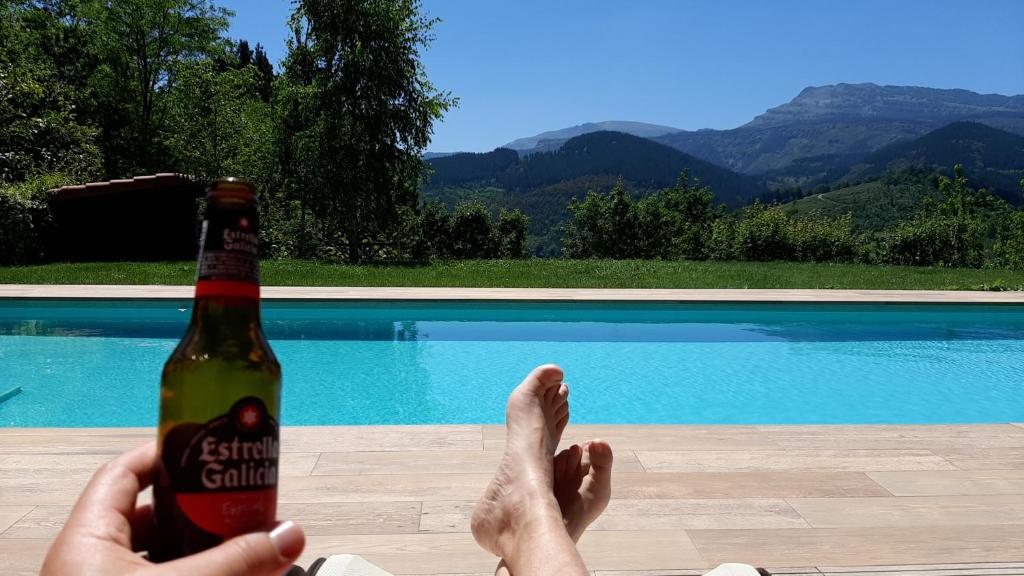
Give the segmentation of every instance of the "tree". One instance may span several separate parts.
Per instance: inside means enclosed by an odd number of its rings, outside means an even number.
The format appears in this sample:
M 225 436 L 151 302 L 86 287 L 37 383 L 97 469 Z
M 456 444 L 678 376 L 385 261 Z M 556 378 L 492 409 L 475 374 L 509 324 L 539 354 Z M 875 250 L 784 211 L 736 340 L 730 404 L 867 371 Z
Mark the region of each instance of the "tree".
M 436 20 L 421 15 L 419 0 L 384 2 L 361 0 L 299 0 L 292 20 L 293 37 L 289 44 L 285 80 L 295 86 L 287 91 L 290 176 L 301 189 L 311 192 L 300 199 L 304 208 L 309 205 L 326 224 L 343 235 L 349 262 L 365 260 L 375 242 L 397 225 L 400 206 L 415 207 L 424 170 L 421 155 L 430 139 L 433 123 L 456 102 L 449 94 L 437 91 L 426 78 L 419 53 L 432 39 L 430 31 Z
M 901 223 L 886 233 L 883 239 L 881 256 L 884 261 L 897 264 L 972 267 L 981 265 L 985 258 L 986 225 L 983 212 L 998 209 L 996 200 L 984 189 L 976 191 L 969 186 L 961 165 L 955 165 L 953 179 L 943 176 L 939 180 L 939 188 L 944 200 L 936 206 L 927 199 L 921 211 L 911 220 Z
M 713 207 L 714 195 L 709 187 L 701 185 L 697 179 L 690 179 L 688 170 L 683 170 L 673 187 L 656 192 L 637 204 L 640 251 L 642 257 L 676 259 L 703 259 L 707 257 L 707 245 L 710 240 L 713 221 L 720 216 Z
M 168 150 L 178 170 L 204 180 L 230 175 L 259 179 L 266 175 L 256 173 L 267 170 L 272 159 L 269 128 L 271 123 L 269 106 L 260 100 L 257 90 L 257 73 L 255 67 L 218 71 L 212 61 L 186 62 L 177 68 L 177 89 L 168 97 L 168 119 L 175 129 L 165 138 Z
M 622 259 L 639 257 L 641 244 L 636 202 L 625 190 L 621 177 L 608 194 L 589 192 L 581 203 L 574 199 L 568 207 L 574 219 L 566 226 L 564 242 L 564 254 L 570 258 L 607 258 Z
M 423 259 L 443 259 L 451 257 L 453 252 L 452 239 L 452 218 L 445 205 L 435 200 L 429 200 L 424 203 L 419 216 L 419 236 L 424 245 L 420 250 L 414 250 L 414 256 Z
M 452 224 L 453 255 L 457 258 L 464 259 L 473 259 L 494 258 L 496 254 L 493 226 L 490 214 L 481 202 L 465 202 L 459 204 L 456 208 Z
M 238 41 L 235 51 L 235 59 L 231 67 L 238 70 L 251 66 L 255 69 L 256 79 L 255 90 L 259 95 L 263 102 L 270 103 L 272 95 L 272 88 L 275 75 L 273 67 L 269 60 L 263 47 L 258 43 L 252 49 L 247 40 L 242 39 Z
M 498 257 L 505 259 L 518 259 L 527 257 L 526 238 L 530 219 L 518 209 L 510 210 L 502 209 L 499 216 L 498 226 L 495 231 L 496 235 L 495 241 Z
M 257 42 L 253 55 L 253 65 L 256 69 L 258 73 L 258 85 L 257 89 L 260 96 L 263 101 L 269 103 L 271 100 L 273 83 L 275 78 L 275 74 L 273 66 L 270 62 L 263 47 Z
M 4 1 L 0 6 L 0 184 L 18 182 L 42 174 L 59 172 L 75 177 L 87 178 L 96 175 L 99 165 L 99 152 L 94 143 L 96 131 L 80 117 L 78 94 L 74 86 L 63 80 L 73 67 L 61 59 L 75 51 L 64 38 L 77 39 L 59 7 L 37 6 L 33 4 L 19 5 Z
M 167 129 L 165 99 L 174 89 L 180 67 L 187 62 L 222 57 L 229 47 L 222 34 L 227 28 L 230 11 L 216 7 L 204 0 L 119 0 L 115 2 L 86 0 L 84 13 L 94 31 L 94 47 L 100 63 L 92 80 L 101 108 L 106 172 L 112 177 L 138 171 L 152 171 L 161 167 L 158 151 L 159 138 Z

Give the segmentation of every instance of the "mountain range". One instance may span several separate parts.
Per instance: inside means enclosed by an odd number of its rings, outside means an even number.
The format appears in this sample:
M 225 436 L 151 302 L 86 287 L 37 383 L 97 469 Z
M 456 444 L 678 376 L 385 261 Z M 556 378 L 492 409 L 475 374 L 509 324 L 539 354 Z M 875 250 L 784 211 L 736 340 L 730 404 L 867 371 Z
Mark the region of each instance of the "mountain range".
M 652 139 L 704 160 L 741 173 L 763 174 L 784 169 L 797 160 L 810 157 L 831 157 L 846 163 L 865 156 L 891 143 L 916 137 L 956 121 L 974 121 L 1024 136 L 1024 95 L 980 94 L 966 90 L 902 86 L 882 86 L 870 83 L 842 84 L 805 88 L 791 101 L 768 110 L 742 126 L 725 130 L 705 129 L 689 131 L 662 125 L 623 121 L 592 122 L 517 139 L 502 146 L 523 155 L 556 150 L 572 137 L 599 131 L 615 131 Z
M 544 132 L 534 136 L 517 139 L 502 146 L 516 151 L 523 155 L 527 155 L 532 153 L 556 150 L 571 138 L 590 133 L 602 131 L 610 131 L 623 133 L 644 138 L 651 138 L 681 132 L 681 129 L 649 123 L 625 121 L 604 121 L 582 124 L 567 128 Z
M 713 188 L 717 200 L 734 207 L 768 195 L 770 190 L 836 188 L 876 179 L 891 171 L 914 167 L 948 168 L 960 162 L 975 185 L 988 187 L 1006 199 L 1017 203 L 1021 196 L 1017 185 L 1024 172 L 1024 96 L 981 95 L 970 91 L 866 84 L 841 84 L 806 88 L 790 102 L 771 109 L 735 129 L 686 131 L 660 125 L 620 121 L 588 123 L 517 139 L 487 154 L 451 154 L 428 159 L 435 172 L 423 195 L 452 203 L 466 199 L 482 199 L 492 207 L 519 207 L 532 218 L 531 233 L 551 239 L 566 214 L 564 205 L 590 190 L 607 191 L 620 176 L 635 194 L 670 185 L 683 168 Z

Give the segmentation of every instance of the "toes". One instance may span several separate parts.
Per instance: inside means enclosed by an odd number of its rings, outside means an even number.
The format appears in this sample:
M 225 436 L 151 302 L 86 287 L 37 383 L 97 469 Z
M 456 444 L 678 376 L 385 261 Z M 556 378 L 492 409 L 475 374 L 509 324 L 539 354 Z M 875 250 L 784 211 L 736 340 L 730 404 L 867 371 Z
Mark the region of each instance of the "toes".
M 584 452 L 582 448 L 579 444 L 574 444 L 568 449 L 569 455 L 567 465 L 570 469 L 579 467 Z
M 554 474 L 556 479 L 564 476 L 570 468 L 571 454 L 571 449 L 564 449 L 555 455 L 553 463 Z
M 568 400 L 569 390 L 568 386 L 564 382 L 557 388 L 556 397 L 558 404 L 567 404 Z
M 556 435 L 561 436 L 565 429 L 568 423 L 569 419 L 569 414 L 567 410 L 563 415 L 556 420 L 555 429 Z
M 546 364 L 533 369 L 526 379 L 528 381 L 532 381 L 539 391 L 543 391 L 545 394 L 550 390 L 557 390 L 564 377 L 564 374 L 561 368 L 553 364 Z
M 578 444 L 574 444 L 563 450 L 556 457 L 556 477 L 564 479 L 571 485 L 573 490 L 579 487 L 580 482 L 583 478 L 577 477 L 576 471 L 580 468 L 580 462 L 584 452 L 583 448 Z
M 552 386 L 544 390 L 543 395 L 544 404 L 547 406 L 551 406 L 555 404 L 555 400 L 558 389 L 556 386 Z
M 563 403 L 554 408 L 553 414 L 553 418 L 557 421 L 569 413 L 569 403 Z
M 613 462 L 613 455 L 612 450 L 609 444 L 602 440 L 594 440 L 587 443 L 585 451 L 585 458 L 587 459 L 594 474 L 598 476 L 604 476 L 610 474 Z
M 579 466 L 578 467 L 578 473 L 581 478 L 587 476 L 591 469 L 591 441 L 587 441 L 582 446 L 582 453 Z

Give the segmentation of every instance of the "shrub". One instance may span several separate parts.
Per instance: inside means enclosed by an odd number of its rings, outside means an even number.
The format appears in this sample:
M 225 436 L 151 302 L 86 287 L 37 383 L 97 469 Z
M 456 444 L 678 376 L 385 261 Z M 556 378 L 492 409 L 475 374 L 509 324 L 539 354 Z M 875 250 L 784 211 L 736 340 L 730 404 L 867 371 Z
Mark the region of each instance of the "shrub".
M 993 256 L 996 264 L 1003 267 L 1014 268 L 1024 268 L 1024 211 L 1013 211 L 1000 223 L 993 249 Z
M 814 216 L 792 220 L 789 229 L 789 241 L 794 259 L 802 261 L 827 262 L 848 262 L 856 260 L 860 243 L 853 232 L 852 215 L 847 214 L 836 218 Z
M 791 258 L 794 251 L 790 245 L 789 230 L 791 219 L 779 205 L 768 206 L 755 202 L 755 204 L 747 209 L 744 217 L 736 226 L 734 243 L 737 257 L 744 260 L 767 261 L 786 260 Z
M 451 215 L 445 205 L 435 200 L 429 200 L 424 203 L 419 216 L 419 234 L 422 244 L 414 253 L 414 259 L 442 259 L 451 257 L 453 252 L 452 233 L 453 224 Z
M 69 178 L 62 174 L 47 174 L 28 179 L 22 183 L 0 186 L 0 265 L 28 264 L 40 261 L 45 257 L 47 241 L 47 229 L 51 223 L 49 190 L 71 182 Z
M 967 216 L 946 216 L 935 214 L 921 214 L 913 220 L 901 223 L 884 235 L 880 247 L 882 262 L 900 265 L 924 266 L 977 267 L 984 262 L 984 225 L 979 219 Z
M 526 242 L 527 231 L 530 219 L 517 209 L 510 211 L 502 209 L 500 213 L 496 234 L 495 243 L 497 247 L 497 254 L 499 258 L 518 259 L 527 257 Z
M 496 253 L 491 216 L 484 205 L 480 201 L 459 204 L 456 208 L 452 226 L 453 255 L 457 258 L 464 259 L 471 259 L 494 258 Z
M 625 190 L 621 178 L 610 193 L 604 194 L 589 192 L 581 203 L 574 199 L 570 204 L 569 209 L 573 216 L 573 221 L 566 225 L 563 251 L 567 258 L 600 258 L 627 259 L 640 257 L 643 236 L 640 232 L 637 204 Z
M 712 260 L 732 260 L 737 258 L 736 243 L 736 224 L 732 217 L 723 217 L 712 222 L 709 242 L 707 248 L 707 257 Z

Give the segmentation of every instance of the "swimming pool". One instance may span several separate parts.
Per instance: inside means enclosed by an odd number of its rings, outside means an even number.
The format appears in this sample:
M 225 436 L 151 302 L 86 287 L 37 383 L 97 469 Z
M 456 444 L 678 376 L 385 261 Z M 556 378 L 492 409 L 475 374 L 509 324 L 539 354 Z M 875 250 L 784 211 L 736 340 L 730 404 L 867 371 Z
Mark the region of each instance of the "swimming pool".
M 970 423 L 1024 421 L 1024 306 L 1004 305 L 744 304 L 343 301 L 326 302 L 264 301 L 264 326 L 284 369 L 283 423 L 291 425 L 501 423 L 505 396 L 533 366 L 549 361 L 563 365 L 570 388 L 574 423 L 699 423 L 703 424 L 804 423 Z M 0 395 L 18 385 L 22 392 L 0 403 L 0 426 L 144 426 L 155 425 L 160 369 L 188 324 L 191 301 L 89 301 L 0 299 Z

